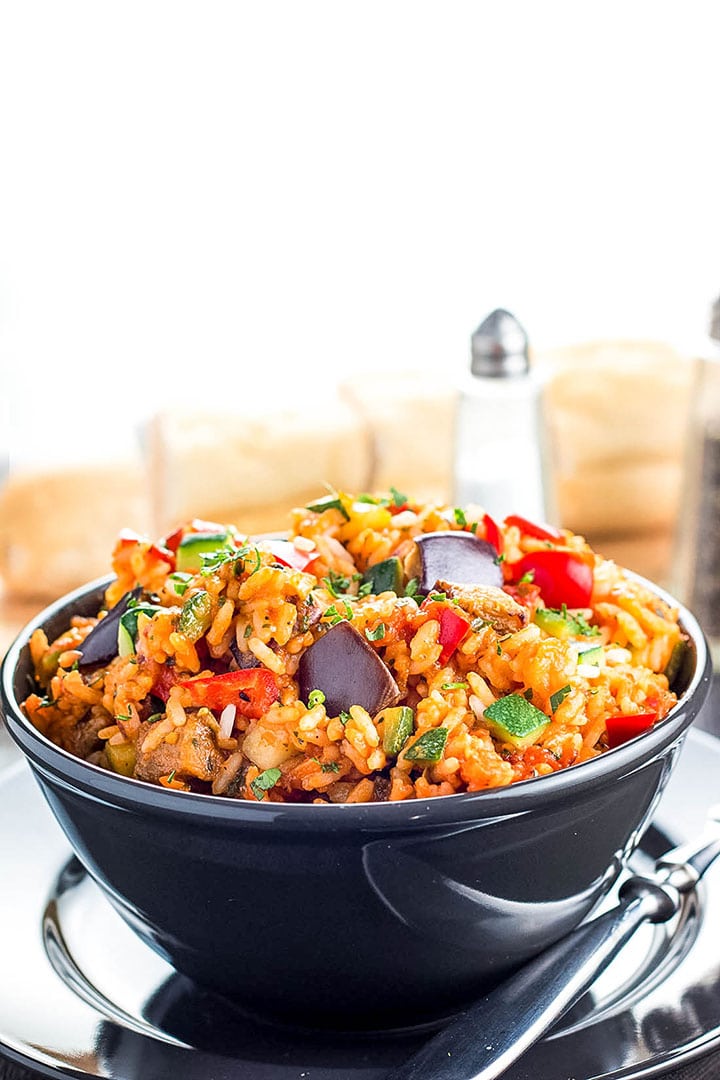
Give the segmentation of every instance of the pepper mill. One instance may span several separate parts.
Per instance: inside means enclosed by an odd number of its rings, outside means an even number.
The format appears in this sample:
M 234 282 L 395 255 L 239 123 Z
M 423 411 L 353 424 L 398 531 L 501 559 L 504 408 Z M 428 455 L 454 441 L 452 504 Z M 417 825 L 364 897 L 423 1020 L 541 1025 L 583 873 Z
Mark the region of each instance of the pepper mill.
M 542 410 L 542 384 L 530 367 L 527 334 L 513 314 L 503 309 L 495 309 L 480 325 L 472 336 L 470 370 L 461 383 L 456 420 L 455 453 L 455 501 L 460 505 L 477 504 L 492 516 L 501 519 L 513 512 L 540 522 L 550 520 L 553 510 L 549 493 L 545 429 Z
M 696 363 L 695 381 L 688 424 L 685 471 L 675 550 L 673 590 L 694 613 L 708 638 L 716 669 L 720 666 L 720 297 L 711 310 L 709 355 Z

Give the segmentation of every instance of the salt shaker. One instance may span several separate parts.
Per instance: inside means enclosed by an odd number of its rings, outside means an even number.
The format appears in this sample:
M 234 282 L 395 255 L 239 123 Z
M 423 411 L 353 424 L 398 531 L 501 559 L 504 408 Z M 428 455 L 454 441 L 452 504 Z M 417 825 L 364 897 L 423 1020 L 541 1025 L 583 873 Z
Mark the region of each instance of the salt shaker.
M 530 368 L 527 335 L 515 316 L 503 309 L 497 309 L 487 316 L 472 336 L 470 371 L 461 383 L 456 422 L 455 453 L 455 502 L 464 505 L 475 502 L 494 517 L 501 519 L 513 512 L 540 522 L 551 520 L 553 509 L 548 476 L 545 429 L 542 416 L 542 383 Z
M 710 348 L 707 356 L 697 362 L 691 410 L 689 416 L 683 497 L 678 524 L 673 581 L 673 590 L 694 613 L 708 637 L 716 668 L 720 667 L 720 297 L 712 308 L 710 328 Z

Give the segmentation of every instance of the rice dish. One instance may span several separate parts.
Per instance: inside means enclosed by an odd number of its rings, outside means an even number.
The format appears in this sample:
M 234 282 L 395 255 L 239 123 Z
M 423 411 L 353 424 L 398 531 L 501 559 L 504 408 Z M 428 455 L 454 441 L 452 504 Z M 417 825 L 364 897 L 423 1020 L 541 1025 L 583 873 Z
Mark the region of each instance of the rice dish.
M 595 553 L 581 536 L 512 515 L 499 524 L 478 508 L 421 504 L 394 489 L 375 496 L 334 492 L 290 513 L 289 531 L 275 537 L 249 538 L 226 524 L 194 520 L 159 542 L 128 532 L 121 534 L 111 558 L 114 575 L 97 618 L 76 617 L 54 642 L 37 629 L 29 642 L 38 685 L 23 704 L 29 719 L 55 744 L 88 761 L 128 777 L 180 791 L 266 802 L 377 802 L 455 795 L 537 778 L 588 761 L 660 723 L 677 700 L 671 684 L 687 645 L 674 608 L 619 566 Z

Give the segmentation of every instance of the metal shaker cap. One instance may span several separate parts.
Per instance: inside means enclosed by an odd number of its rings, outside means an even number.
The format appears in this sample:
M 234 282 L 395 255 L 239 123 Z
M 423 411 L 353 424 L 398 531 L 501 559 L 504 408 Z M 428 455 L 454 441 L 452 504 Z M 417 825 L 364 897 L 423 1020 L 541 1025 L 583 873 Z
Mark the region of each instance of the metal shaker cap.
M 521 376 L 528 373 L 529 367 L 527 334 L 516 318 L 505 309 L 496 309 L 482 322 L 471 338 L 471 371 L 474 376 L 495 377 L 506 377 Z

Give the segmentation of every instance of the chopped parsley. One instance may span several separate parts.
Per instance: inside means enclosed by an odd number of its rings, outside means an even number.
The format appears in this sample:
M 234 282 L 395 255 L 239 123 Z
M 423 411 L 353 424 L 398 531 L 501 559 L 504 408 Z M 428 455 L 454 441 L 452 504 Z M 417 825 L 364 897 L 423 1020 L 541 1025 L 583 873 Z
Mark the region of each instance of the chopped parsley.
M 326 577 L 322 579 L 325 585 L 327 590 L 332 596 L 336 598 L 347 593 L 352 580 L 348 577 L 335 572 L 331 570 Z
M 447 594 L 444 592 L 434 592 L 434 591 L 427 595 L 429 596 L 426 598 L 430 601 L 434 601 L 441 602 L 447 600 Z
M 384 623 L 380 622 L 374 629 L 365 628 L 365 635 L 369 641 L 378 641 L 384 638 L 386 634 L 386 628 Z
M 149 716 L 147 722 L 150 724 L 155 723 L 162 719 L 165 713 L 160 712 L 156 712 Z
M 249 638 L 252 634 L 253 630 L 252 624 L 248 624 L 246 627 L 243 635 L 245 639 Z
M 176 771 L 174 768 L 169 775 L 168 774 L 167 781 L 168 783 L 172 783 L 175 779 Z
M 403 507 L 408 501 L 408 495 L 398 491 L 395 487 L 391 486 L 389 490 L 392 496 L 395 507 L 398 508 Z
M 133 717 L 129 714 L 116 714 L 115 719 L 123 721 L 131 721 Z
M 282 774 L 280 768 L 271 768 L 262 772 L 250 783 L 250 787 L 253 794 L 258 801 L 262 801 L 265 797 L 265 793 L 271 789 L 276 785 Z
M 340 769 L 339 763 L 335 762 L 325 762 L 319 763 L 322 773 L 338 773 Z
M 373 583 L 372 581 L 368 581 L 361 584 L 358 590 L 357 598 L 364 598 L 372 593 Z
M 324 612 L 321 619 L 329 621 L 329 625 L 333 626 L 344 620 L 345 616 L 340 613 L 335 605 L 330 605 Z
M 409 580 L 405 588 L 404 596 L 414 598 L 418 595 L 419 579 L 415 577 Z
M 183 596 L 187 589 L 192 578 L 192 574 L 180 572 L 176 572 L 168 575 L 168 581 L 172 583 L 172 587 L 176 595 Z
M 326 699 L 324 693 L 318 689 L 313 689 L 308 696 L 308 707 L 311 709 L 320 704 L 324 704 Z
M 478 632 L 483 629 L 491 625 L 490 621 L 482 617 L 478 617 L 473 619 L 471 623 L 471 630 L 474 632 Z
M 466 515 L 463 509 L 459 507 L 455 507 L 453 512 L 454 516 L 455 523 L 464 528 L 467 526 L 467 520 Z
M 467 682 L 463 681 L 442 684 L 442 690 L 453 690 L 467 687 L 468 686 Z
M 567 696 L 571 693 L 572 687 L 568 684 L 567 684 L 551 695 L 550 702 L 551 711 L 554 713 Z
M 528 584 L 534 582 L 534 570 L 531 569 L 524 574 L 522 576 L 519 580 L 518 584 Z
M 351 718 L 350 713 L 344 710 L 339 713 L 338 718 L 344 727 Z

